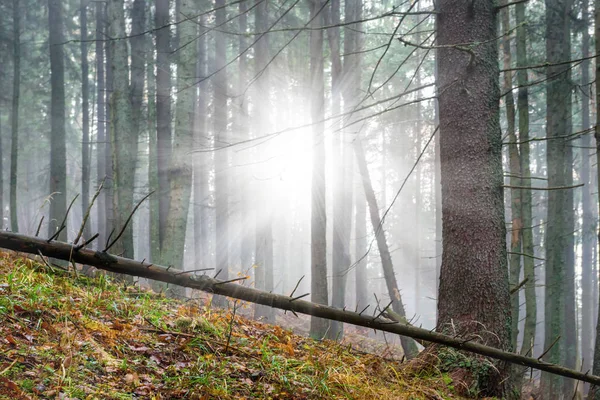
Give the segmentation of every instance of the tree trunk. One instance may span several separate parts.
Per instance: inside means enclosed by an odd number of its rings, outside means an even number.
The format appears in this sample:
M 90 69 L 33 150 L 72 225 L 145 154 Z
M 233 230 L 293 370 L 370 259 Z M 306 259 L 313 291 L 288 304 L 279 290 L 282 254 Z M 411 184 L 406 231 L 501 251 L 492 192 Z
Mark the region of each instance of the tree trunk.
M 596 124 L 595 128 L 596 152 L 597 160 L 600 160 L 600 79 L 595 79 L 595 88 Z M 600 314 L 596 320 L 596 334 L 594 350 L 593 367 L 593 373 L 596 374 L 600 373 Z M 594 22 L 595 30 L 595 54 L 600 54 L 600 0 L 595 0 Z M 588 396 L 588 400 L 595 400 L 600 399 L 600 386 L 596 385 L 591 387 Z M 600 187 L 600 165 L 596 164 L 597 191 Z M 596 77 L 600 77 L 600 63 L 596 62 Z M 597 215 L 599 208 L 598 202 L 594 207 Z M 598 233 L 598 241 L 597 245 L 600 244 L 600 233 Z M 596 306 L 598 314 L 600 313 L 600 307 Z M 598 296 L 593 300 L 598 303 Z M 597 250 L 599 248 L 595 246 Z
M 48 0 L 49 42 L 51 70 L 51 125 L 50 176 L 50 193 L 53 197 L 50 206 L 49 236 L 54 235 L 65 216 L 67 207 L 66 178 L 66 147 L 65 114 L 64 66 L 63 6 L 60 0 Z M 67 237 L 67 229 L 63 229 L 57 239 L 65 241 Z
M 171 70 L 170 57 L 171 49 L 170 45 L 171 37 L 170 28 L 158 29 L 170 23 L 169 12 L 170 0 L 155 0 L 155 15 L 156 39 L 156 62 L 157 66 L 156 79 L 156 100 L 157 152 L 158 184 L 159 210 L 159 233 L 161 246 L 164 239 L 167 215 L 169 208 L 170 185 L 169 180 L 169 167 L 172 149 L 171 114 Z
M 312 142 L 313 148 L 312 163 L 311 216 L 311 298 L 314 303 L 328 305 L 327 263 L 326 240 L 327 233 L 326 220 L 325 158 L 324 131 L 324 100 L 324 78 L 323 31 L 320 29 L 323 25 L 322 9 L 325 4 L 320 0 L 310 0 L 310 16 L 311 20 L 310 43 L 311 117 L 312 123 Z M 323 338 L 329 329 L 329 321 L 312 316 L 311 321 L 310 336 L 314 338 Z
M 89 112 L 89 69 L 87 41 L 88 37 L 87 18 L 87 0 L 80 0 L 80 16 L 81 56 L 82 100 L 82 172 L 81 184 L 82 188 L 81 194 L 82 216 L 85 216 L 89 203 L 90 179 L 90 135 Z M 91 224 L 88 222 L 84 228 L 83 238 L 88 240 L 91 236 Z
M 520 158 L 517 138 L 515 130 L 515 106 L 512 91 L 512 71 L 507 71 L 503 73 L 504 81 L 503 93 L 506 93 L 505 100 L 507 123 L 507 131 L 508 141 L 510 185 L 516 188 L 522 186 Z M 510 248 L 511 252 L 509 260 L 509 284 L 512 290 L 518 288 L 521 270 L 521 235 L 522 221 L 521 212 L 522 208 L 521 199 L 522 194 L 521 189 L 511 189 L 510 195 L 511 199 L 511 211 L 512 221 L 510 233 Z M 511 327 L 512 343 L 512 349 L 517 349 L 518 330 L 520 305 L 519 296 L 519 290 L 511 294 L 511 303 L 512 323 Z M 503 69 L 511 69 L 511 61 L 510 36 L 506 35 L 502 43 L 503 53 Z M 510 32 L 510 20 L 509 8 L 505 7 L 501 11 L 502 33 Z
M 19 231 L 17 214 L 18 166 L 18 143 L 20 82 L 20 13 L 19 0 L 13 0 L 13 91 L 12 102 L 11 125 L 11 153 L 10 176 L 10 211 L 11 229 L 14 233 Z M 54 97 L 52 97 L 52 105 L 54 105 Z
M 145 0 L 134 0 L 131 12 L 131 36 L 130 40 L 131 58 L 131 95 L 130 93 L 132 108 L 132 129 L 134 134 L 139 137 L 141 122 L 143 98 L 144 98 L 145 66 L 146 48 L 146 37 L 142 34 L 146 29 L 146 24 L 145 20 L 146 16 L 145 4 Z
M 350 217 L 348 200 L 352 198 L 349 189 L 347 170 L 351 165 L 346 164 L 347 152 L 345 144 L 346 138 L 344 132 L 336 132 L 333 139 L 332 164 L 334 171 L 333 200 L 334 205 L 333 210 L 332 264 L 332 293 L 331 306 L 342 309 L 346 304 L 345 299 L 346 289 L 347 269 L 350 265 L 349 245 L 350 225 Z M 327 30 L 327 37 L 330 51 L 331 63 L 332 94 L 331 115 L 337 115 L 341 114 L 342 83 L 347 74 L 342 68 L 340 53 L 340 30 L 339 26 L 340 22 L 340 0 L 332 0 L 325 14 L 325 25 L 336 26 Z M 327 337 L 334 340 L 341 340 L 343 336 L 343 325 L 337 321 L 331 321 Z M 338 119 L 333 126 L 338 129 L 342 128 L 342 120 Z
M 596 244 L 594 218 L 592 210 L 592 203 L 593 199 L 591 190 L 590 163 L 590 158 L 593 154 L 590 149 L 591 143 L 590 133 L 584 133 L 581 138 L 581 181 L 584 185 L 582 189 L 582 245 L 581 302 L 581 339 L 582 371 L 590 371 L 592 366 L 590 355 L 594 353 L 592 339 L 594 329 L 593 322 L 593 264 L 593 249 Z M 591 88 L 582 91 L 581 99 L 582 103 L 581 114 L 581 128 L 584 132 L 590 128 L 590 107 Z M 590 84 L 590 60 L 584 60 L 581 65 L 581 88 L 587 88 Z M 582 30 L 582 59 L 590 56 L 590 36 L 587 28 Z M 582 0 L 582 26 L 589 27 L 589 5 L 588 0 Z M 587 393 L 589 385 L 585 384 L 583 388 L 583 395 Z
M 438 330 L 453 333 L 503 349 L 510 349 L 510 303 L 506 257 L 506 229 L 504 221 L 503 193 L 502 148 L 499 119 L 498 52 L 495 39 L 497 35 L 496 10 L 493 2 L 471 2 L 451 0 L 441 0 L 438 4 L 439 75 L 438 79 L 443 231 L 443 251 L 438 302 Z M 496 362 L 496 368 L 491 368 L 476 377 L 482 395 L 502 396 L 507 388 L 508 365 Z M 456 44 L 477 42 L 482 44 L 466 52 Z
M 105 71 L 104 44 L 103 40 L 105 31 L 105 5 L 98 1 L 95 5 L 96 26 L 95 45 L 96 69 L 96 81 L 97 121 L 96 125 L 97 133 L 96 137 L 97 145 L 97 179 L 98 185 L 106 178 L 106 157 L 105 153 L 106 147 L 106 125 L 105 86 Z M 97 231 L 99 235 L 97 243 L 98 249 L 104 243 L 106 243 L 106 190 L 104 189 L 100 193 L 97 199 L 96 209 L 98 222 Z
M 191 45 L 182 47 L 178 52 L 177 69 L 177 98 L 175 108 L 175 131 L 170 168 L 171 173 L 169 210 L 161 253 L 161 263 L 172 265 L 184 271 L 183 264 L 188 215 L 192 186 L 192 160 L 189 151 L 193 144 L 193 131 L 195 104 L 195 90 L 189 89 L 196 81 L 196 59 L 197 55 L 196 46 Z M 196 35 L 197 20 L 189 20 L 178 24 L 177 28 L 181 37 L 190 38 Z M 194 15 L 196 8 L 194 0 L 182 0 L 180 8 L 183 15 Z
M 206 207 L 208 203 L 209 193 L 207 163 L 208 165 L 208 157 L 206 153 L 200 153 L 195 155 L 193 162 L 194 188 L 194 206 L 193 210 L 194 222 L 194 238 L 195 260 L 198 268 L 207 268 L 209 263 L 207 255 L 209 251 L 208 244 L 208 228 Z M 194 147 L 202 148 L 207 146 L 208 138 L 206 114 L 208 114 L 208 97 L 206 80 L 199 84 L 199 91 L 196 106 L 194 132 L 195 136 Z M 201 15 L 199 31 L 200 36 L 197 42 L 197 47 L 196 75 L 197 79 L 204 79 L 207 73 L 207 42 L 205 29 L 206 21 L 205 17 Z
M 520 151 L 521 177 L 522 175 L 521 185 L 526 188 L 531 186 L 529 128 L 528 78 L 526 69 L 517 70 L 518 96 L 517 104 L 518 108 Z M 535 288 L 536 281 L 534 259 L 533 257 L 523 257 L 523 263 L 525 286 L 526 315 L 523 336 L 523 344 L 521 348 L 521 354 L 532 354 L 535 341 L 537 318 L 537 306 Z M 532 205 L 532 195 L 530 190 L 524 189 L 521 193 L 521 202 L 522 206 L 521 213 L 522 253 L 534 255 Z M 517 40 L 516 48 L 517 52 L 517 67 L 523 67 L 528 65 L 526 43 L 527 35 L 525 23 L 525 3 L 515 5 L 516 10 Z
M 205 275 L 192 275 L 175 269 L 146 262 L 119 257 L 105 252 L 95 251 L 85 248 L 74 251 L 72 244 L 47 240 L 8 232 L 0 232 L 0 247 L 16 251 L 36 255 L 41 254 L 63 260 L 71 260 L 76 263 L 89 265 L 112 272 L 147 278 L 217 294 L 272 307 L 339 321 L 395 334 L 408 336 L 423 341 L 431 342 L 533 368 L 595 384 L 600 384 L 600 377 L 575 370 L 570 370 L 560 366 L 546 363 L 535 358 L 527 357 L 501 350 L 459 337 L 442 334 L 392 320 L 383 315 L 376 317 L 346 310 L 341 310 L 282 295 L 262 291 L 233 282 L 224 282 Z
M 109 107 L 111 111 L 110 124 L 110 140 L 112 148 L 113 184 L 113 204 L 116 220 L 115 227 L 117 231 L 122 229 L 133 208 L 133 192 L 137 152 L 137 142 L 138 136 L 133 127 L 132 114 L 132 105 L 130 93 L 128 53 L 127 42 L 120 40 L 110 41 L 109 45 L 111 62 L 112 91 L 110 95 Z M 124 0 L 108 0 L 108 37 L 125 37 Z M 131 223 L 125 229 L 121 239 L 117 242 L 115 252 L 118 254 L 122 253 L 126 256 L 133 257 L 133 229 Z
M 153 190 L 157 192 L 148 199 L 149 203 L 149 254 L 151 262 L 157 262 L 160 257 L 160 225 L 159 209 L 160 197 L 158 167 L 158 156 L 157 127 L 156 123 L 157 119 L 156 101 L 157 97 L 156 89 L 155 62 L 154 52 L 150 51 L 146 59 L 147 99 L 147 127 L 149 139 L 148 147 L 148 182 L 149 190 Z M 149 4 L 148 9 L 148 25 L 153 21 L 152 8 Z M 147 36 L 147 49 L 153 49 L 153 41 L 151 36 Z
M 545 248 L 546 252 L 545 291 L 545 329 L 544 348 L 549 349 L 560 335 L 565 340 L 559 340 L 547 353 L 544 358 L 548 362 L 562 363 L 566 361 L 566 354 L 570 351 L 576 352 L 571 335 L 575 330 L 573 300 L 572 293 L 574 289 L 573 259 L 572 192 L 567 190 L 554 190 L 548 192 L 548 207 Z M 548 187 L 567 186 L 572 180 L 572 166 L 569 162 L 572 158 L 572 151 L 564 137 L 570 133 L 571 90 L 569 64 L 547 66 L 546 72 L 548 78 L 547 89 L 547 122 L 546 135 L 549 139 L 547 145 Z M 546 42 L 547 62 L 551 64 L 563 62 L 570 59 L 569 20 L 570 7 L 565 0 L 546 0 Z M 548 374 L 543 374 L 541 385 L 544 395 L 549 399 L 563 392 L 569 399 L 572 395 L 572 387 L 569 391 L 561 378 Z M 568 321 L 572 321 L 573 326 L 567 327 Z
M 369 174 L 366 161 L 366 157 L 361 142 L 355 139 L 354 148 L 359 171 L 363 184 L 363 188 L 369 209 L 370 217 L 376 240 L 379 252 L 386 285 L 392 306 L 392 310 L 402 318 L 407 318 L 402 300 L 400 290 L 397 283 L 390 253 L 387 243 L 381 219 L 379 215 L 379 210 Z M 418 349 L 414 341 L 407 337 L 401 337 L 401 341 L 405 356 L 409 359 L 414 358 L 418 353 Z
M 216 216 L 216 269 L 219 273 L 219 278 L 227 280 L 229 276 L 229 179 L 228 171 L 229 163 L 229 150 L 225 148 L 216 151 L 215 158 L 215 194 Z M 227 104 L 228 97 L 227 70 L 225 69 L 213 76 L 214 102 L 214 118 L 213 123 L 215 147 L 226 146 L 229 142 L 229 138 L 227 126 L 228 121 Z M 225 35 L 218 33 L 215 37 L 215 62 L 214 67 L 215 71 L 224 67 L 226 63 L 226 56 L 227 44 Z M 215 0 L 215 23 L 218 27 L 225 23 L 226 17 L 225 0 Z M 227 303 L 225 297 L 216 297 L 212 302 L 217 306 L 224 307 Z

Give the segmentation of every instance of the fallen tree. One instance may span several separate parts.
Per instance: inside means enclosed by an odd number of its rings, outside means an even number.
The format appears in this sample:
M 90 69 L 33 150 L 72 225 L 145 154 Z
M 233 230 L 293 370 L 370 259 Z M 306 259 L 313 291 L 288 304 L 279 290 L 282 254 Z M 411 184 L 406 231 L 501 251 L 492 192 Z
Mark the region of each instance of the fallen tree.
M 243 286 L 233 281 L 220 281 L 205 275 L 195 275 L 193 271 L 184 271 L 120 257 L 104 252 L 91 250 L 84 247 L 62 242 L 54 241 L 8 232 L 0 232 L 0 247 L 29 254 L 41 254 L 45 256 L 95 267 L 106 271 L 142 277 L 203 291 L 280 309 L 319 317 L 410 337 L 420 341 L 435 343 L 524 366 L 575 379 L 600 386 L 600 377 L 548 363 L 538 359 L 494 348 L 459 337 L 454 337 L 384 318 L 388 307 L 383 308 L 377 316 L 369 316 L 362 313 L 338 309 L 301 300 L 305 295 L 294 297 L 271 293 Z

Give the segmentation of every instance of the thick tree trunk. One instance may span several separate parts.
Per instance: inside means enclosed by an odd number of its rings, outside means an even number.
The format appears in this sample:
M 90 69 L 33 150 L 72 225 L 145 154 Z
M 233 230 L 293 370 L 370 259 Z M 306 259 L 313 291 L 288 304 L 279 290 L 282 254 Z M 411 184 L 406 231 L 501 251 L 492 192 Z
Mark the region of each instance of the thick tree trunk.
M 517 71 L 518 95 L 517 104 L 518 108 L 520 151 L 521 177 L 521 185 L 527 188 L 531 186 L 529 128 L 529 111 L 527 70 L 522 69 Z M 535 341 L 537 318 L 537 305 L 535 289 L 536 283 L 534 257 L 523 257 L 523 263 L 525 286 L 526 315 L 523 336 L 523 344 L 521 348 L 521 354 L 532 354 Z M 521 228 L 522 236 L 522 253 L 534 255 L 532 205 L 532 192 L 526 189 L 521 191 L 521 201 L 522 207 L 521 214 L 522 224 Z M 525 23 L 525 4 L 521 3 L 515 6 L 516 10 L 517 40 L 516 48 L 517 52 L 517 67 L 528 66 L 526 42 L 527 35 Z
M 178 94 L 175 109 L 175 131 L 170 168 L 171 172 L 169 210 L 161 253 L 161 263 L 168 263 L 183 270 L 183 263 L 188 216 L 192 185 L 192 160 L 189 151 L 193 144 L 193 131 L 195 104 L 195 91 L 189 88 L 196 80 L 196 61 L 197 53 L 195 45 L 183 46 L 178 52 L 177 69 L 177 90 Z M 197 21 L 191 20 L 179 23 L 177 26 L 180 37 L 191 38 L 196 35 Z M 195 2 L 191 0 L 181 0 L 181 14 L 191 16 L 196 12 Z
M 138 135 L 134 130 L 132 116 L 132 105 L 130 93 L 129 74 L 129 56 L 126 42 L 121 40 L 110 41 L 109 45 L 111 62 L 112 91 L 110 95 L 109 107 L 111 111 L 110 120 L 110 139 L 113 155 L 112 159 L 113 175 L 113 204 L 115 215 L 115 229 L 121 230 L 133 209 L 133 192 L 137 152 L 137 143 Z M 109 37 L 125 37 L 124 0 L 108 0 L 108 27 Z M 133 227 L 130 223 L 125 229 L 121 239 L 117 242 L 115 252 L 122 253 L 126 256 L 133 257 Z
M 18 155 L 19 109 L 20 85 L 20 13 L 19 0 L 13 0 L 13 90 L 12 101 L 11 124 L 11 152 L 10 175 L 10 211 L 11 229 L 14 233 L 19 231 L 17 213 L 17 196 L 18 184 L 17 180 L 18 168 Z M 52 105 L 54 100 L 52 97 Z
M 227 280 L 229 276 L 229 178 L 228 170 L 229 164 L 229 153 L 228 148 L 217 150 L 215 157 L 215 195 L 216 217 L 216 268 L 221 279 Z M 229 145 L 227 102 L 227 68 L 213 76 L 214 101 L 213 124 L 215 148 Z M 227 62 L 226 57 L 227 44 L 225 35 L 219 33 L 215 38 L 215 62 L 213 70 L 218 70 L 223 68 Z M 225 0 L 215 0 L 215 23 L 218 27 L 225 23 L 226 17 Z M 218 297 L 212 301 L 218 306 L 226 306 L 226 298 Z
M 65 114 L 64 66 L 63 4 L 60 0 L 49 0 L 48 4 L 49 40 L 51 71 L 51 135 L 50 142 L 51 146 L 50 155 L 50 193 L 53 197 L 50 206 L 49 236 L 54 235 L 65 216 L 67 207 L 66 178 L 66 147 Z M 63 229 L 58 236 L 58 240 L 67 240 L 67 229 Z
M 313 147 L 312 164 L 311 217 L 311 298 L 313 302 L 327 306 L 328 300 L 326 238 L 327 234 L 326 207 L 324 125 L 323 121 L 324 117 L 324 78 L 323 31 L 319 28 L 323 25 L 322 8 L 324 4 L 322 0 L 310 0 L 311 29 L 310 34 L 310 59 L 311 101 L 312 139 Z M 316 338 L 323 338 L 329 329 L 329 321 L 315 317 L 311 317 L 310 336 Z
M 266 292 L 231 282 L 226 282 L 212 278 L 207 275 L 194 275 L 171 268 L 153 264 L 147 262 L 123 258 L 107 253 L 83 248 L 75 250 L 72 244 L 54 241 L 2 231 L 0 235 L 0 247 L 20 252 L 36 255 L 40 253 L 46 256 L 64 260 L 71 260 L 76 263 L 94 266 L 100 269 L 116 273 L 124 273 L 200 290 L 272 307 L 339 321 L 382 331 L 410 337 L 420 340 L 444 345 L 509 362 L 600 385 L 600 377 L 575 370 L 570 370 L 560 366 L 543 362 L 537 359 L 508 352 L 459 337 L 446 335 L 391 320 L 381 315 L 373 316 L 317 304 L 283 295 Z
M 170 188 L 169 177 L 169 169 L 172 147 L 171 116 L 171 68 L 170 57 L 171 49 L 170 44 L 171 38 L 170 27 L 159 29 L 170 22 L 169 12 L 170 0 L 155 0 L 155 15 L 156 39 L 156 62 L 157 66 L 156 79 L 156 107 L 158 175 L 159 219 L 159 232 L 161 245 L 164 238 L 166 223 L 169 207 L 169 192 Z
M 400 290 L 397 283 L 390 253 L 387 243 L 381 219 L 379 215 L 379 210 L 369 174 L 366 161 L 366 157 L 361 142 L 357 139 L 354 143 L 354 148 L 359 172 L 362 179 L 364 193 L 368 204 L 370 217 L 376 240 L 379 252 L 386 285 L 392 306 L 392 310 L 402 318 L 407 318 L 402 300 Z M 407 337 L 401 337 L 401 341 L 405 356 L 409 359 L 413 358 L 418 354 L 418 349 L 414 341 Z
M 441 0 L 438 4 L 439 76 L 438 80 L 443 231 L 443 251 L 438 302 L 438 330 L 453 333 L 503 349 L 510 349 L 510 303 L 506 257 L 506 229 L 504 219 L 503 193 L 502 148 L 499 119 L 498 52 L 495 39 L 497 35 L 496 10 L 492 2 L 472 2 L 453 0 Z M 506 392 L 509 367 L 504 363 L 497 363 L 495 368 L 490 368 L 484 376 L 477 377 L 482 395 L 501 396 Z M 467 51 L 458 44 L 477 42 L 482 44 Z
M 80 49 L 81 51 L 82 105 L 82 173 L 81 183 L 82 217 L 86 214 L 89 203 L 90 179 L 90 134 L 89 111 L 89 71 L 88 50 L 87 41 L 88 37 L 87 18 L 87 8 L 88 0 L 80 0 L 80 28 L 81 44 Z M 88 222 L 84 228 L 83 238 L 87 239 L 91 237 L 91 224 Z
M 576 350 L 573 346 L 574 321 L 573 292 L 574 288 L 573 251 L 572 192 L 565 190 L 548 191 L 548 207 L 545 248 L 546 252 L 545 291 L 545 330 L 544 347 L 549 349 L 559 336 L 565 339 L 557 342 L 544 357 L 545 361 L 558 363 L 566 361 L 566 354 L 571 351 L 576 355 Z M 546 135 L 549 139 L 547 145 L 548 186 L 553 187 L 565 186 L 572 182 L 572 163 L 572 151 L 565 138 L 570 132 L 571 89 L 569 68 L 567 64 L 547 67 L 547 122 Z M 551 64 L 559 63 L 570 59 L 569 22 L 570 7 L 565 0 L 546 0 L 546 42 L 547 62 Z M 541 385 L 545 398 L 554 398 L 563 391 L 569 399 L 572 395 L 572 388 L 568 390 L 564 381 L 550 374 L 543 374 Z M 568 327 L 568 320 L 573 325 Z

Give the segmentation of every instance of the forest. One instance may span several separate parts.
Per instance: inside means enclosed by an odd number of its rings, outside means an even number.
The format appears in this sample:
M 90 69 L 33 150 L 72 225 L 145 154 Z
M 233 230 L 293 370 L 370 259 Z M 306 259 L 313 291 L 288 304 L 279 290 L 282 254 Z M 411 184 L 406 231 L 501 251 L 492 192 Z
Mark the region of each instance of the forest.
M 0 399 L 479 399 L 600 399 L 599 215 L 600 87 L 600 0 L 0 0 Z

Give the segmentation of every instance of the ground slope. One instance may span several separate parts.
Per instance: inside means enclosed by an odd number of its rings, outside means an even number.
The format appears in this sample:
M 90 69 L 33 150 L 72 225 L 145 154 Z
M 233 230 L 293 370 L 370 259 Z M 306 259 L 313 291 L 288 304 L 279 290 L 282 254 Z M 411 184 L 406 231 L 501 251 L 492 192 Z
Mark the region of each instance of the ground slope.
M 134 287 L 114 283 L 101 273 L 94 279 L 54 270 L 11 254 L 0 251 L 0 399 L 251 399 L 310 399 L 333 398 L 362 399 L 457 399 L 447 375 L 415 376 L 405 372 L 400 364 L 354 350 L 350 346 L 311 340 L 279 327 L 259 323 L 234 315 L 232 311 L 212 310 L 198 301 L 180 302 Z

